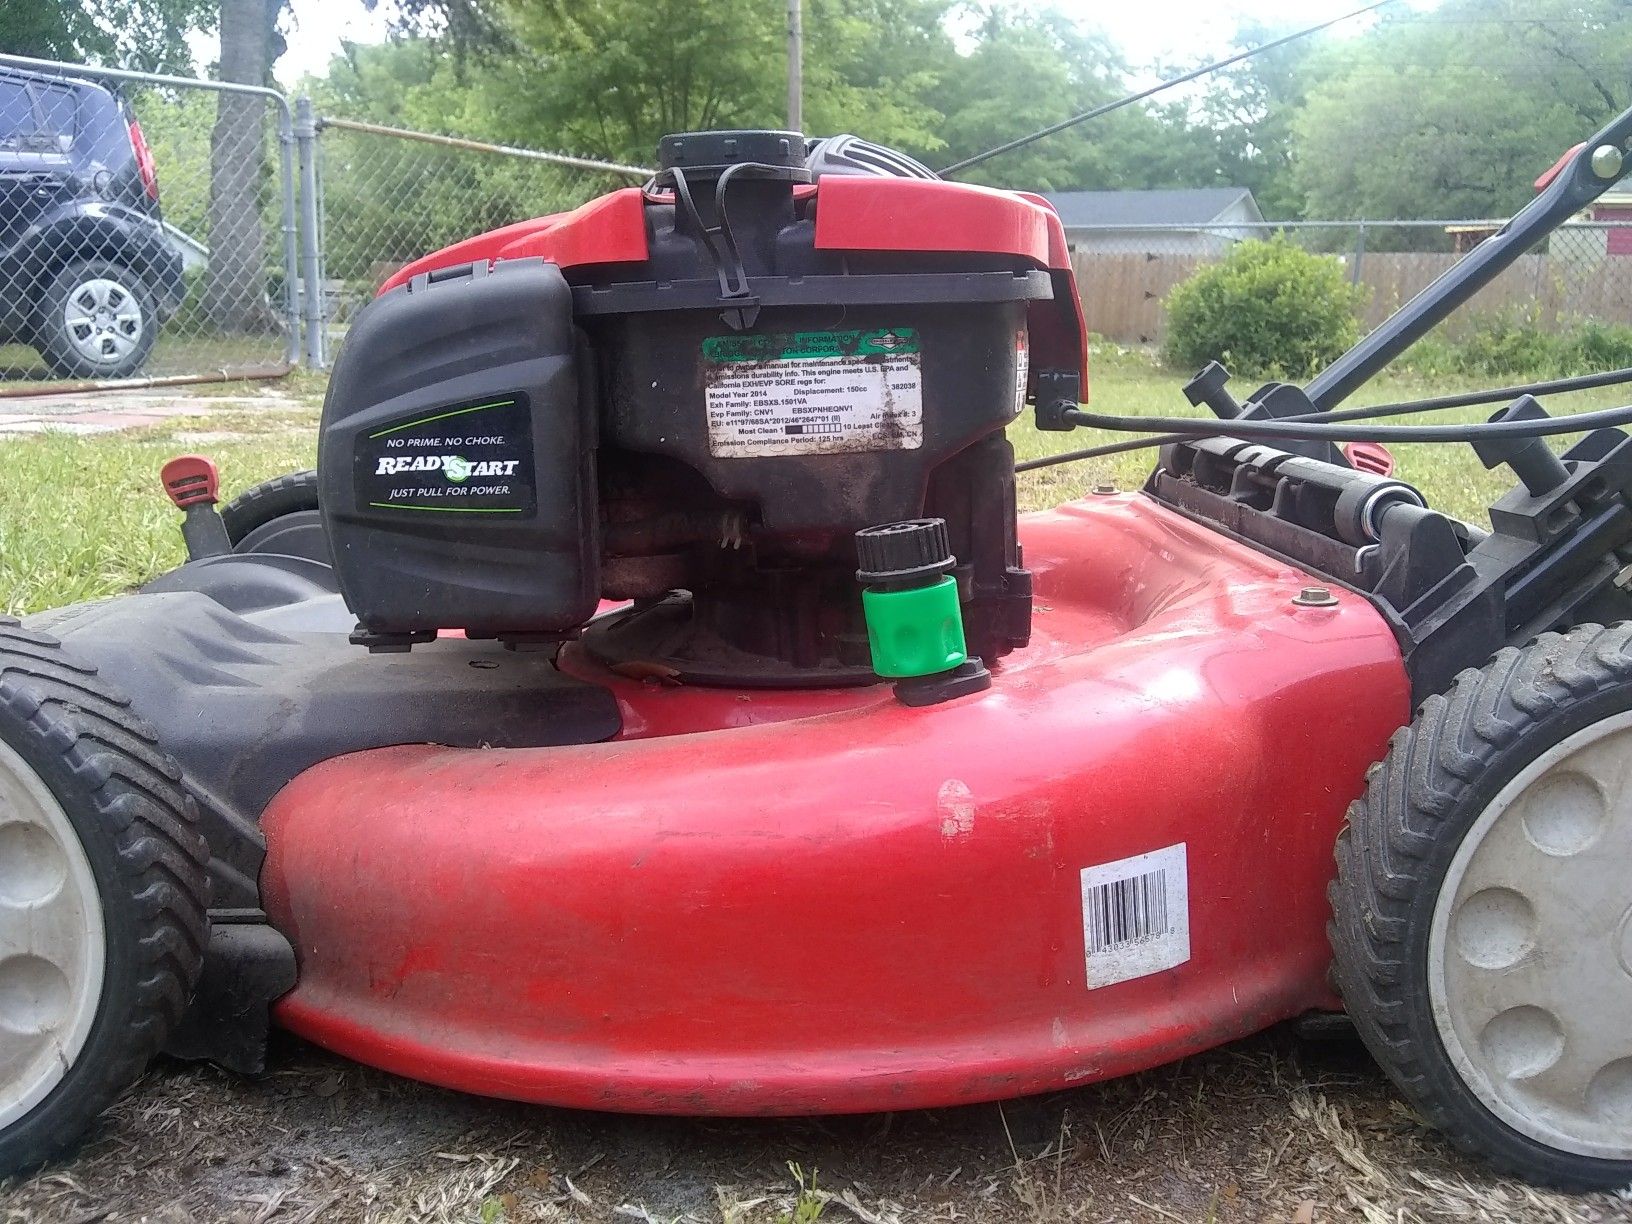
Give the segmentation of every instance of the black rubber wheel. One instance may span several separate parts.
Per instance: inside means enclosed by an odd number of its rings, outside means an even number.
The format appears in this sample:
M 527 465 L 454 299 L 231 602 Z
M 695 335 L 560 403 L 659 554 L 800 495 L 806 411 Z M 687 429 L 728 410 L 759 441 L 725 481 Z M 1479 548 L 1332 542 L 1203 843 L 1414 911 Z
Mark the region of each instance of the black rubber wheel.
M 207 935 L 208 855 L 192 799 L 183 791 L 179 769 L 158 745 L 151 730 L 91 667 L 75 662 L 55 639 L 0 617 L 0 1177 L 32 1168 L 66 1149 L 144 1070 L 185 1010 L 202 966 Z
M 329 564 L 331 557 L 318 513 L 317 474 L 315 470 L 304 470 L 277 477 L 250 488 L 221 507 L 221 516 L 235 553 L 273 553 L 302 556 Z
M 1632 1186 L 1632 886 L 1632 810 L 1618 804 L 1622 761 L 1632 763 L 1632 625 L 1582 627 L 1501 652 L 1484 668 L 1463 673 L 1448 692 L 1425 700 L 1415 720 L 1393 737 L 1337 843 L 1331 934 L 1338 984 L 1356 1028 L 1379 1063 L 1422 1115 L 1461 1148 L 1531 1182 L 1581 1191 Z
M 130 268 L 108 260 L 96 259 L 70 262 L 53 277 L 42 295 L 34 342 L 52 370 L 63 377 L 87 379 L 115 379 L 133 376 L 144 366 L 154 346 L 160 324 L 152 292 L 142 277 Z

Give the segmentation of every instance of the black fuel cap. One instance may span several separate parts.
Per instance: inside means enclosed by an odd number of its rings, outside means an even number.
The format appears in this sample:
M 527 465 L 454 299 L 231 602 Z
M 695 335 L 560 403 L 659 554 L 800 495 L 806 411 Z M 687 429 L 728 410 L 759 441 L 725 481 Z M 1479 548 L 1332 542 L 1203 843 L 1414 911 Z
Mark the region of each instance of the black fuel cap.
M 679 168 L 687 172 L 688 177 L 716 175 L 731 165 L 749 162 L 797 171 L 806 171 L 806 139 L 800 132 L 792 131 L 752 129 L 679 133 L 662 136 L 658 148 L 659 167 L 663 170 Z

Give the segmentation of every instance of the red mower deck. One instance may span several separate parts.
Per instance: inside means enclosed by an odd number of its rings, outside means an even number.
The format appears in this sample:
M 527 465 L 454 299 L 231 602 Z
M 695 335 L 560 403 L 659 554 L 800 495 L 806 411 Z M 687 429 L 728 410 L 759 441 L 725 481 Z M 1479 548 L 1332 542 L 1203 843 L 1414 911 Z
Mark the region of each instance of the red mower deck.
M 276 1010 L 281 1024 L 348 1058 L 467 1091 L 560 1105 L 664 1113 L 789 1114 L 935 1106 L 1013 1096 L 1132 1072 L 1213 1046 L 1314 1008 L 1334 1008 L 1325 928 L 1332 842 L 1367 768 L 1408 715 L 1406 679 L 1392 632 L 1367 601 L 1344 593 L 1331 608 L 1292 602 L 1312 576 L 1271 561 L 1136 495 L 1098 497 L 1023 519 L 1022 539 L 1037 576 L 1037 640 L 1003 666 L 990 693 L 921 712 L 900 706 L 884 688 L 750 693 L 670 687 L 609 677 L 625 713 L 625 735 L 612 744 L 512 752 L 401 747 L 331 760 L 295 780 L 266 811 L 268 913 L 297 946 L 301 982 Z M 1094 990 L 1085 981 L 1083 870 L 1180 845 L 1188 866 L 1187 963 Z

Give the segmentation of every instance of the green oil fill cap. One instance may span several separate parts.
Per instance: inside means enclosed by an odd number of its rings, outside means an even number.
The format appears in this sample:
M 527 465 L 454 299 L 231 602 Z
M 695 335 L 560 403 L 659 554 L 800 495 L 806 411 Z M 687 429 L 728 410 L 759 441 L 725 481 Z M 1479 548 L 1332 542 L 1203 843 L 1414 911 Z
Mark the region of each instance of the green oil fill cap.
M 881 676 L 894 679 L 934 676 L 960 667 L 967 659 L 958 588 L 949 572 L 955 564 L 943 518 L 909 520 L 866 529 L 856 533 L 859 567 L 857 577 L 864 587 L 862 598 L 874 669 Z

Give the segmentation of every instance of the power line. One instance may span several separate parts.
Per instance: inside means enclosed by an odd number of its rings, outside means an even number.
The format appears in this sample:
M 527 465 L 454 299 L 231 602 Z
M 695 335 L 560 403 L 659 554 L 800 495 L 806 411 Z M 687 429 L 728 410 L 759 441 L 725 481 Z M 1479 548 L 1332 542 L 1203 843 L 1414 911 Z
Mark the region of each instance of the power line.
M 1375 0 L 1375 2 L 1345 14 L 1203 66 L 1145 89 L 1093 108 L 1088 111 L 987 150 L 943 168 L 939 173 L 944 177 L 1032 143 L 1087 121 L 1221 69 L 1394 3 L 1397 0 Z

